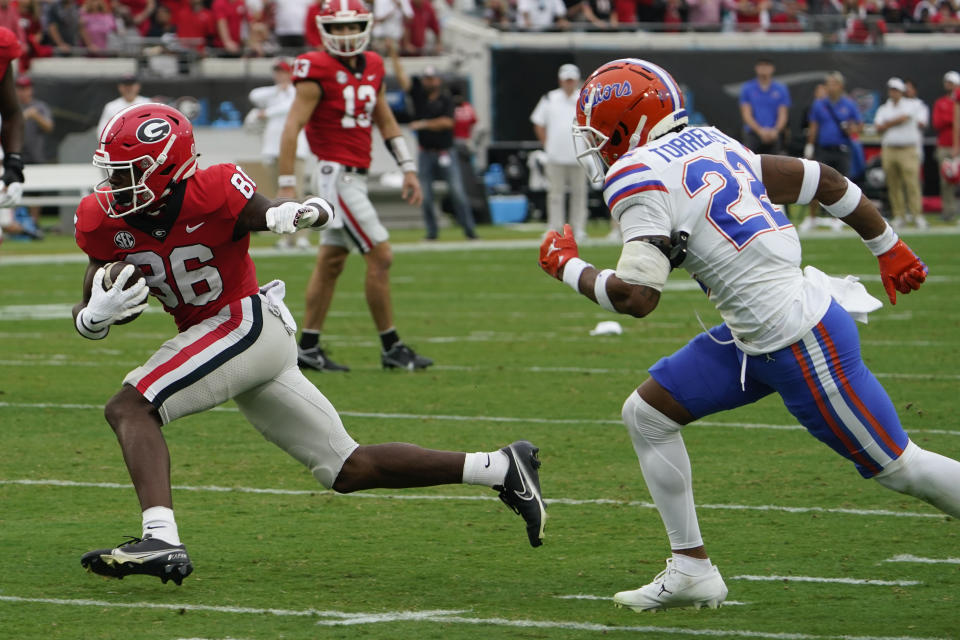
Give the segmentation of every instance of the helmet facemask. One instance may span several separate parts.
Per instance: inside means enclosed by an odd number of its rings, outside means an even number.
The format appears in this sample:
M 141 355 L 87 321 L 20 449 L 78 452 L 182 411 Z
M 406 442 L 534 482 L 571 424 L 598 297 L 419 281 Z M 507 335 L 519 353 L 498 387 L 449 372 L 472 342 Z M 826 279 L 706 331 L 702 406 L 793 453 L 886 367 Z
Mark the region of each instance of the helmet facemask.
M 168 152 L 177 138 L 174 133 L 169 139 L 164 149 L 156 159 L 147 154 L 131 160 L 113 161 L 109 160 L 109 152 L 102 149 L 96 150 L 93 157 L 93 165 L 105 171 L 105 179 L 96 185 L 94 193 L 101 207 L 109 217 L 119 218 L 145 209 L 158 200 L 158 196 L 147 184 L 148 179 L 166 162 Z M 120 180 L 112 180 L 119 172 Z
M 344 57 L 350 57 L 362 54 L 369 45 L 373 23 L 370 14 L 362 15 L 353 14 L 348 17 L 336 17 L 318 16 L 317 23 L 325 49 L 333 55 Z M 360 31 L 343 34 L 334 34 L 329 30 L 332 25 L 351 25 L 359 25 Z

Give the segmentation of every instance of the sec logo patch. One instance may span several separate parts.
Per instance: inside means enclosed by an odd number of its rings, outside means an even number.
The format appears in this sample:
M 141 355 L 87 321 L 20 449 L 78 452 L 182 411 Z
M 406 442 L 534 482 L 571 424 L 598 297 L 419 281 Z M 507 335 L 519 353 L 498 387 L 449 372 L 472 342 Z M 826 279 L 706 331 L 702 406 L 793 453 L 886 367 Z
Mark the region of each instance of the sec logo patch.
M 126 231 L 120 231 L 115 234 L 114 239 L 116 246 L 122 249 L 130 249 L 134 247 L 135 243 L 135 239 L 133 235 Z

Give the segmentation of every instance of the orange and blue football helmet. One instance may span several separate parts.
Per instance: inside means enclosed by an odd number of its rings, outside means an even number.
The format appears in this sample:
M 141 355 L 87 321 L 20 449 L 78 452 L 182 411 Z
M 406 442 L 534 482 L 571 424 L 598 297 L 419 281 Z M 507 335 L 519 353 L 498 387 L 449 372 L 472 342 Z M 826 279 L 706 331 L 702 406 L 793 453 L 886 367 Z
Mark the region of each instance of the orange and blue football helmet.
M 688 122 L 683 93 L 671 75 L 658 65 L 637 58 L 627 58 L 612 61 L 601 66 L 588 77 L 580 92 L 573 129 L 577 158 L 592 182 L 600 181 L 610 166 L 626 153 L 651 141 Z

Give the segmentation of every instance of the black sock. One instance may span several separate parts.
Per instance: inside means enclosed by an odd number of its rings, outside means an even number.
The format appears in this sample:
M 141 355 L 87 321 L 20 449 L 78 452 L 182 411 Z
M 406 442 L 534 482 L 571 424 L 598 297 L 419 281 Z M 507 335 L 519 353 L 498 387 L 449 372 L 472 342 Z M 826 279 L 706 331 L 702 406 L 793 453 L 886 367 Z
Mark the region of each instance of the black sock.
M 303 330 L 301 336 L 299 346 L 305 350 L 318 346 L 320 336 L 320 332 L 311 330 Z
M 395 328 L 392 328 L 379 334 L 380 336 L 383 351 L 387 352 L 397 343 L 401 341 Z

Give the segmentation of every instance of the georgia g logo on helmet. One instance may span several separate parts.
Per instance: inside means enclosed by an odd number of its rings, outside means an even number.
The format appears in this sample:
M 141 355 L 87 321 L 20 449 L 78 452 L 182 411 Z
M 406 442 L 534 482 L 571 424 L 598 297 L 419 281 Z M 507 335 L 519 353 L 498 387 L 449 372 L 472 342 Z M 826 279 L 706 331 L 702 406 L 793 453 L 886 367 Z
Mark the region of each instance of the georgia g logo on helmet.
M 152 118 L 140 124 L 136 131 L 136 136 L 139 141 L 146 143 L 155 143 L 160 141 L 169 136 L 172 130 L 171 124 L 167 120 L 160 118 Z

